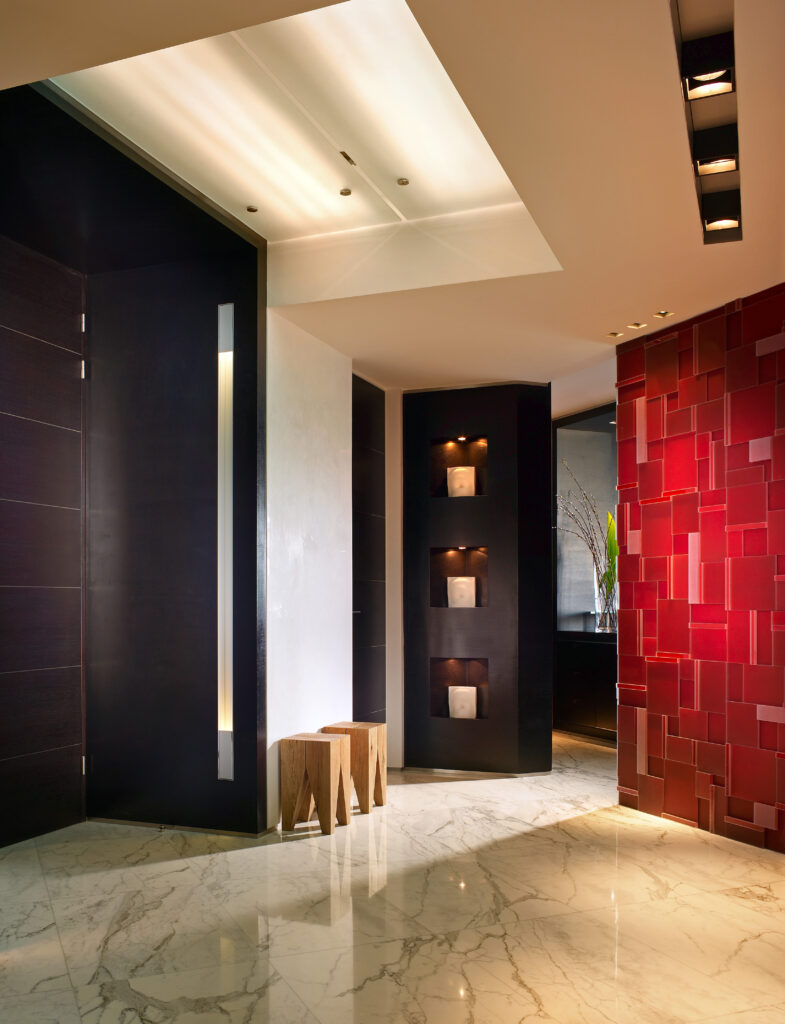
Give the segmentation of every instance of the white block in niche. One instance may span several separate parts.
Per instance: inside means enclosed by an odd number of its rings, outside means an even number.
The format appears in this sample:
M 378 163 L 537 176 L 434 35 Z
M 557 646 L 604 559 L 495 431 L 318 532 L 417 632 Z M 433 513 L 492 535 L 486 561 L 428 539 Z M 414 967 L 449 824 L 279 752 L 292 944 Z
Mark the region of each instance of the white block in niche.
M 477 688 L 472 686 L 461 686 L 453 685 L 448 687 L 449 714 L 451 718 L 476 719 L 477 715 Z
M 476 607 L 476 578 L 472 576 L 447 577 L 448 607 L 453 608 Z
M 449 497 L 475 496 L 475 467 L 470 466 L 447 467 L 447 485 Z

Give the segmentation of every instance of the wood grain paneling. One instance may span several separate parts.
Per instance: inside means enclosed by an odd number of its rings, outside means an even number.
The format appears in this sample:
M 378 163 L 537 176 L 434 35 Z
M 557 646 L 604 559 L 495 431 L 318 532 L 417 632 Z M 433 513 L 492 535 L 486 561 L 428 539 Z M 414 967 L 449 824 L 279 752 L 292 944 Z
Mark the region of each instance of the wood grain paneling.
M 2 813 L 0 817 L 0 845 L 12 843 L 80 821 L 83 817 L 82 806 L 81 745 L 75 745 L 0 761 L 0 793 L 2 797 Z
M 81 433 L 7 415 L 0 412 L 0 498 L 74 508 L 81 506 Z
M 0 673 L 32 669 L 78 665 L 80 661 L 81 596 L 79 589 L 21 588 L 0 588 Z
M 82 305 L 82 276 L 60 264 L 44 258 L 38 253 L 5 238 L 0 245 L 0 325 L 64 347 L 80 353 L 82 349 L 81 317 Z M 13 202 L 13 194 L 6 185 L 3 202 Z
M 0 675 L 0 706 L 3 710 L 0 720 L 0 750 L 3 758 L 17 757 L 33 750 L 47 750 L 80 744 L 82 727 L 81 714 L 81 671 L 79 667 L 25 672 L 13 672 Z
M 549 388 L 535 385 L 499 386 L 404 395 L 404 503 L 405 765 L 436 768 L 521 772 L 549 770 L 551 763 L 552 622 L 551 515 L 551 425 Z M 464 609 L 431 607 L 430 558 L 432 549 L 487 547 L 487 607 Z M 458 659 L 487 666 L 487 719 L 459 720 L 444 716 L 444 698 L 432 702 L 432 666 L 437 663 L 459 670 Z M 485 439 L 483 494 L 450 499 L 442 485 L 453 449 L 444 440 L 464 436 Z M 480 463 L 480 452 L 475 450 L 475 466 Z
M 251 832 L 266 827 L 260 823 L 259 740 L 265 698 L 257 675 L 256 592 L 257 511 L 256 410 L 258 378 L 256 323 L 256 250 L 249 248 L 242 258 L 186 261 L 88 277 L 90 383 L 87 391 L 88 451 L 87 733 L 91 767 L 88 779 L 89 815 Z M 224 783 L 217 778 L 216 494 L 217 404 L 217 304 L 235 301 L 235 562 L 244 566 L 234 574 L 234 638 L 235 780 Z
M 79 587 L 81 582 L 81 515 L 79 510 L 29 504 L 0 500 L 0 583 L 4 586 L 27 587 Z
M 81 430 L 81 355 L 0 327 L 0 350 L 3 354 L 3 372 L 0 376 L 0 408 L 3 412 L 77 430 Z
M 352 424 L 353 580 L 353 716 L 355 720 L 384 722 L 386 718 L 386 601 L 385 588 L 386 566 L 385 475 L 385 396 L 383 391 L 356 375 L 352 378 Z

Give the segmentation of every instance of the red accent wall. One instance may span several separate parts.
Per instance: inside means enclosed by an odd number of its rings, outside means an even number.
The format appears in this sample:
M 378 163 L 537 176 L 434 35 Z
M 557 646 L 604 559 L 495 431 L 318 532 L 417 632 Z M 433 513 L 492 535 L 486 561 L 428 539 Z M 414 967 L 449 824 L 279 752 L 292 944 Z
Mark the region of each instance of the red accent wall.
M 781 285 L 618 348 L 618 435 L 620 559 L 618 774 L 621 804 L 747 842 L 785 852 L 785 285 Z

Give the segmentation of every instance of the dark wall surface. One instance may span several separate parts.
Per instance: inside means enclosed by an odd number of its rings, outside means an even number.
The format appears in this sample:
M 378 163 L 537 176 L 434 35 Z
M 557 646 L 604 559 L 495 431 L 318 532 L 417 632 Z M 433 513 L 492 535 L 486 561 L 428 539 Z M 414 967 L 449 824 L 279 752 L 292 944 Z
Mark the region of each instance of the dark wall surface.
M 199 260 L 87 276 L 90 378 L 87 391 L 88 439 L 88 560 L 87 725 L 89 764 L 88 815 L 252 832 L 264 829 L 263 791 L 258 786 L 257 730 L 263 723 L 263 702 L 257 692 L 256 551 L 257 470 L 256 463 L 256 251 L 219 262 Z M 217 464 L 217 305 L 235 302 L 235 632 L 234 657 L 235 781 L 217 781 L 217 586 L 216 582 Z
M 404 578 L 405 762 L 407 766 L 512 772 L 549 770 L 551 763 L 552 626 L 550 388 L 533 385 L 506 385 L 404 395 Z M 487 548 L 487 605 L 473 608 L 431 607 L 429 573 L 432 548 Z M 446 697 L 438 692 L 449 682 L 479 686 L 480 718 L 469 720 L 448 718 Z M 448 498 L 442 483 L 444 463 L 476 465 L 479 493 L 472 497 Z M 446 446 L 464 435 L 469 440 L 456 463 Z M 453 677 L 446 679 L 446 660 Z
M 10 843 L 83 818 L 82 740 L 82 346 L 83 276 L 0 236 L 0 545 L 0 844 Z
M 264 240 L 241 237 L 189 197 L 31 87 L 0 91 L 0 234 L 30 248 L 0 251 L 0 411 L 0 430 L 3 574 L 20 590 L 0 589 L 0 758 L 8 769 L 0 780 L 3 822 L 26 815 L 34 818 L 28 833 L 50 829 L 81 816 L 81 727 L 79 706 L 81 610 L 72 552 L 81 535 L 81 388 L 85 394 L 87 579 L 85 616 L 88 815 L 256 832 L 265 827 L 265 531 L 264 342 L 256 311 L 264 306 Z M 234 634 L 235 782 L 217 782 L 216 581 L 217 307 L 224 302 L 235 302 L 234 495 Z M 88 381 L 79 382 L 83 280 L 87 306 Z M 25 761 L 43 750 L 29 723 L 46 723 L 46 753 L 28 770 Z M 43 259 L 38 253 L 77 269 L 77 275 Z M 40 285 L 29 284 L 34 273 L 45 275 Z
M 386 722 L 385 480 L 385 396 L 383 391 L 354 374 L 352 380 L 352 413 L 353 435 L 352 463 L 353 499 L 353 720 L 358 721 Z

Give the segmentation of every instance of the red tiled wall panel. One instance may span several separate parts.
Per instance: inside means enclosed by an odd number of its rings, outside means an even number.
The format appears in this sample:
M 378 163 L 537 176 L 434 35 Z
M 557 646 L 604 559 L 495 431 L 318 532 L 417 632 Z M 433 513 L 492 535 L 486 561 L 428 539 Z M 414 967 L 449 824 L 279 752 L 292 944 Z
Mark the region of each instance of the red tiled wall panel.
M 621 804 L 785 853 L 785 284 L 629 344 L 618 349 L 619 531 L 620 544 L 619 685 L 619 791 Z

